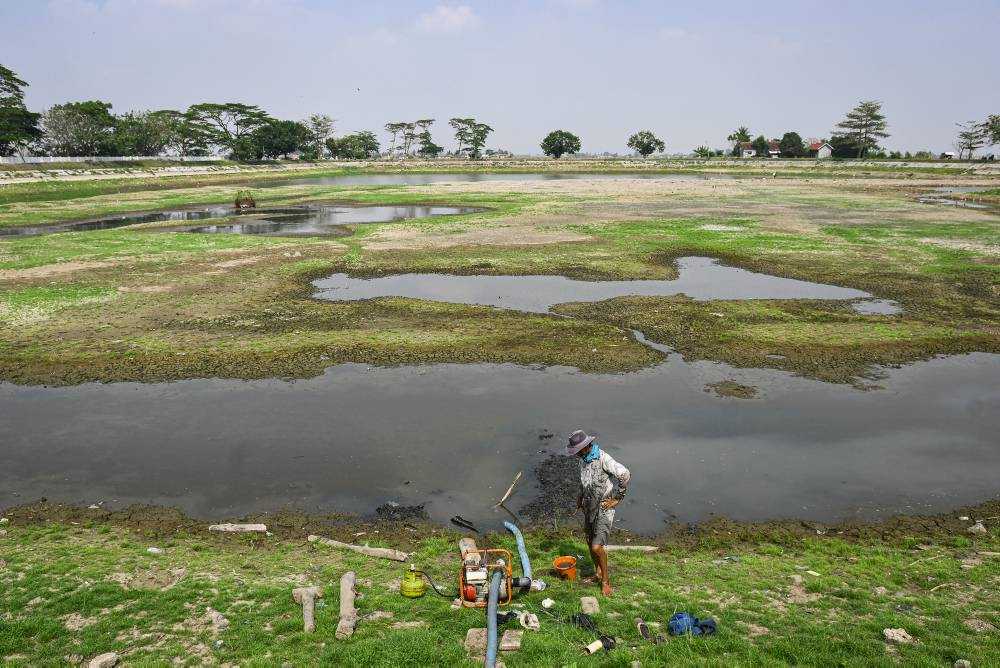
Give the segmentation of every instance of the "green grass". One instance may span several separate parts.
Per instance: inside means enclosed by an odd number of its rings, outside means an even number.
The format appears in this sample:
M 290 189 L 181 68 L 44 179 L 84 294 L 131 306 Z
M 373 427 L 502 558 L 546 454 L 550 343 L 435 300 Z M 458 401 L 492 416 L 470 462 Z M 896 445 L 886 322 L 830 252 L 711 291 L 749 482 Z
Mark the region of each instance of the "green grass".
M 209 537 L 184 531 L 165 538 L 104 523 L 11 526 L 0 542 L 0 620 L 0 654 L 10 666 L 60 665 L 116 650 L 126 665 L 198 664 L 204 661 L 245 665 L 470 665 L 462 645 L 467 629 L 484 626 L 482 610 L 450 609 L 450 600 L 431 594 L 411 601 L 390 588 L 407 566 L 345 553 L 292 538 Z M 978 634 L 963 622 L 971 619 L 999 626 L 997 534 L 972 540 L 940 536 L 849 542 L 839 537 L 790 537 L 746 543 L 726 541 L 690 546 L 666 541 L 662 552 L 652 555 L 612 554 L 614 598 L 600 598 L 601 610 L 594 618 L 602 632 L 618 637 L 620 645 L 609 654 L 584 658 L 581 647 L 594 638 L 585 631 L 559 623 L 540 609 L 541 598 L 553 597 L 555 618 L 564 619 L 579 609 L 579 596 L 597 594 L 593 585 L 559 582 L 547 573 L 551 559 L 560 554 L 586 554 L 585 545 L 570 535 L 529 533 L 526 541 L 535 571 L 551 584 L 545 592 L 520 596 L 515 602 L 540 615 L 541 632 L 525 632 L 522 650 L 501 657 L 508 666 L 599 665 L 626 666 L 635 659 L 646 665 L 949 665 L 961 657 L 981 666 L 1000 664 L 998 630 Z M 427 570 L 442 587 L 451 590 L 458 565 L 457 534 L 422 526 L 419 539 L 404 537 L 412 562 Z M 706 638 L 672 638 L 657 647 L 639 639 L 633 618 L 664 624 L 675 611 L 716 618 L 719 634 Z M 392 619 L 361 620 L 351 640 L 336 640 L 339 577 L 348 569 L 357 572 L 360 614 L 392 612 Z M 325 587 L 314 635 L 302 633 L 300 608 L 292 601 L 291 588 L 307 584 Z M 888 648 L 881 635 L 884 628 L 904 628 L 918 641 L 914 644 Z M 222 612 L 231 625 L 218 633 L 205 620 L 206 606 Z M 392 623 L 418 621 L 427 625 L 416 629 L 392 629 Z M 492 542 L 513 549 L 510 537 L 497 535 Z M 163 556 L 149 555 L 147 546 L 164 548 Z M 392 537 L 372 544 L 396 544 Z
M 280 186 L 254 190 L 262 206 L 323 202 L 450 204 L 484 208 L 480 213 L 353 227 L 349 236 L 315 239 L 177 233 L 158 223 L 136 228 L 0 239 L 0 293 L 53 284 L 103 290 L 100 303 L 66 297 L 63 304 L 1 310 L 0 377 L 18 382 L 72 383 L 93 380 L 166 380 L 190 377 L 310 376 L 335 363 L 494 362 L 566 364 L 590 371 L 625 371 L 655 363 L 663 357 L 641 346 L 624 330 L 636 328 L 692 359 L 709 359 L 744 366 L 776 368 L 836 382 L 853 382 L 877 374 L 876 365 L 902 363 L 948 353 L 999 351 L 996 248 L 1000 235 L 996 221 L 977 212 L 946 210 L 909 201 L 900 190 L 847 190 L 817 182 L 790 184 L 768 180 L 714 184 L 667 194 L 559 192 L 468 186 L 462 188 L 379 186 Z M 861 316 L 837 303 L 693 302 L 671 299 L 625 300 L 559 307 L 571 319 L 396 299 L 347 304 L 315 302 L 309 280 L 339 271 L 361 277 L 410 272 L 565 275 L 581 279 L 674 279 L 674 258 L 702 254 L 751 271 L 854 288 L 901 303 L 902 316 Z M 126 184 L 136 191 L 0 203 L 0 225 L 40 224 L 118 212 L 232 201 L 236 183 L 201 185 L 167 179 Z M 520 243 L 524 235 L 553 234 L 568 241 Z M 107 187 L 102 181 L 54 184 L 69 189 Z M 49 274 L 70 262 L 83 264 L 73 272 Z M 114 330 L 115 337 L 93 335 Z

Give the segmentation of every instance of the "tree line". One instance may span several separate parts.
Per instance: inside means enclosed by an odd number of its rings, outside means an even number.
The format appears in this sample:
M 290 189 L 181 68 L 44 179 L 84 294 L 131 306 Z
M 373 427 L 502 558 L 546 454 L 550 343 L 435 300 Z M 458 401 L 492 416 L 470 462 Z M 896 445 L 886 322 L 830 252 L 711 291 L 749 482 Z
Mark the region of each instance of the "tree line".
M 224 155 L 235 160 L 252 162 L 295 155 L 309 161 L 328 156 L 337 159 L 368 159 L 381 155 L 381 146 L 374 132 L 365 130 L 334 137 L 334 118 L 316 113 L 302 121 L 276 119 L 255 105 L 234 102 L 193 104 L 186 110 L 131 111 L 116 116 L 111 103 L 98 100 L 71 102 L 55 105 L 41 113 L 29 111 L 24 104 L 24 89 L 29 85 L 9 69 L 0 64 L 0 155 L 7 156 L 29 151 L 42 155 L 67 156 L 195 156 Z M 831 145 L 833 157 L 883 157 L 879 142 L 889 136 L 880 101 L 863 101 L 850 111 L 823 142 Z M 437 119 L 428 118 L 411 121 L 391 121 L 383 127 L 390 137 L 388 156 L 434 158 L 444 153 L 444 148 L 432 140 L 431 128 Z M 790 131 L 771 141 L 762 134 L 753 139 L 747 126 L 740 126 L 726 138 L 732 143 L 731 155 L 738 156 L 750 148 L 763 157 L 775 149 L 782 157 L 793 158 L 809 156 L 809 149 L 797 132 Z M 458 148 L 450 154 L 474 159 L 504 153 L 484 148 L 493 128 L 471 116 L 448 119 Z M 1000 113 L 981 121 L 960 122 L 955 147 L 969 158 L 981 147 L 1000 143 Z M 568 130 L 558 129 L 546 134 L 540 145 L 544 154 L 556 158 L 581 152 L 581 138 Z M 640 130 L 627 137 L 626 146 L 644 157 L 667 150 L 665 142 L 649 130 Z M 700 145 L 694 153 L 705 158 L 722 152 Z M 905 157 L 895 152 L 888 157 Z

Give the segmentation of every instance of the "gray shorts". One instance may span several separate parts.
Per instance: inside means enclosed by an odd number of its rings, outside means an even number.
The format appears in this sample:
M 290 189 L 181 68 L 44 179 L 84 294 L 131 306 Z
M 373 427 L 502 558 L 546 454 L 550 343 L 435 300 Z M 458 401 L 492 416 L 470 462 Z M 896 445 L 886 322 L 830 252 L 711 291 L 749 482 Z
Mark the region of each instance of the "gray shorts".
M 615 509 L 604 509 L 598 508 L 595 513 L 585 513 L 584 526 L 589 545 L 607 545 L 609 541 L 615 514 Z

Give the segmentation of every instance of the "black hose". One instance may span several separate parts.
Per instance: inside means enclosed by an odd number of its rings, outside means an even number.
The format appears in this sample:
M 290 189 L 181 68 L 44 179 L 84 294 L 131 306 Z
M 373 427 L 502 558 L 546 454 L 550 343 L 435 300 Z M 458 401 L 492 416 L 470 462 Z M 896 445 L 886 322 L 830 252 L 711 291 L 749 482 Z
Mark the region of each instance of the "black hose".
M 413 572 L 418 573 L 427 579 L 430 584 L 433 591 L 439 595 L 443 597 L 453 599 L 458 597 L 458 595 L 452 595 L 441 591 L 431 578 L 425 571 L 420 570 L 416 570 Z

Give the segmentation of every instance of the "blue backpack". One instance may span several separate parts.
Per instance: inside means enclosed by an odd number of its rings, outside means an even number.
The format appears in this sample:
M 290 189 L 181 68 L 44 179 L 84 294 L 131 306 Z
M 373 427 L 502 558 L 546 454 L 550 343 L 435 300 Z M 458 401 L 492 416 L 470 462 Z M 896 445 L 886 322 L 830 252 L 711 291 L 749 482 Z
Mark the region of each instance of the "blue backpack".
M 694 636 L 711 635 L 715 633 L 717 629 L 715 620 L 711 618 L 700 620 L 686 612 L 681 612 L 673 615 L 668 622 L 668 631 L 671 635 L 676 636 L 689 634 Z

